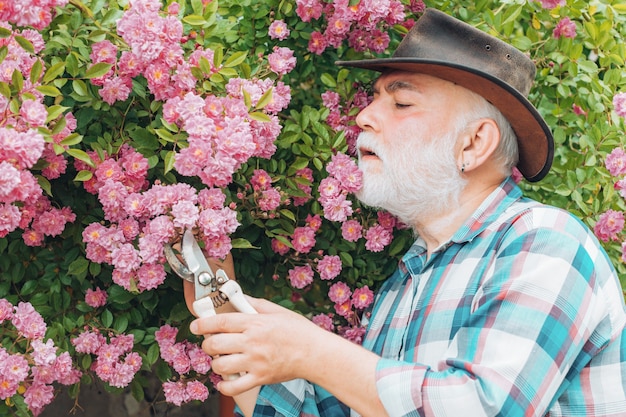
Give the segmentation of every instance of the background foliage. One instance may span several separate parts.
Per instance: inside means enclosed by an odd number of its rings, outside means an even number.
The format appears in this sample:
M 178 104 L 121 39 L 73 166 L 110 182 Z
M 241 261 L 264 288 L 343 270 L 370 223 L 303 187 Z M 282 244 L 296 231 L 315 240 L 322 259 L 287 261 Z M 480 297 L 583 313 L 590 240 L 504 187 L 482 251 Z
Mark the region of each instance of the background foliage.
M 394 269 L 398 258 L 413 240 L 409 230 L 392 227 L 394 239 L 382 252 L 369 250 L 365 237 L 353 242 L 342 239 L 341 222 L 325 220 L 317 186 L 329 175 L 325 168 L 337 152 L 347 152 L 354 135 L 353 117 L 365 101 L 359 90 L 370 83 L 374 73 L 336 68 L 334 60 L 378 56 L 377 52 L 348 44 L 349 30 L 322 51 L 312 52 L 311 40 L 337 22 L 330 18 L 346 7 L 391 7 L 392 2 L 326 1 L 324 16 L 304 20 L 295 1 L 181 0 L 177 16 L 183 23 L 183 47 L 187 56 L 198 47 L 216 51 L 213 62 L 200 63 L 194 73 L 198 93 L 223 95 L 229 78 L 280 80 L 291 87 L 291 103 L 277 115 L 282 127 L 272 158 L 254 157 L 242 164 L 224 190 L 227 204 L 235 204 L 240 225 L 232 236 L 238 278 L 247 293 L 271 299 L 310 316 L 329 313 L 336 331 L 358 340 L 357 307 L 352 315 L 341 316 L 327 295 L 331 284 L 344 281 L 352 290 L 367 287 L 374 290 Z M 183 302 L 181 280 L 172 273 L 156 290 L 130 291 L 115 283 L 111 265 L 89 261 L 82 232 L 92 223 L 108 224 L 101 201 L 83 187 L 92 177 L 93 155 L 115 155 L 127 144 L 149 160 L 148 184 L 188 183 L 198 190 L 206 187 L 198 178 L 180 175 L 173 166 L 175 152 L 187 146 L 187 132 L 164 120 L 164 99 L 155 99 L 144 76 L 133 77 L 129 98 L 109 104 L 102 99 L 98 81 L 111 67 L 94 65 L 90 56 L 94 44 L 107 39 L 124 51 L 130 48 L 116 31 L 116 23 L 130 7 L 127 0 L 72 1 L 52 9 L 50 25 L 39 29 L 46 43 L 39 55 L 42 65 L 34 75 L 15 72 L 0 87 L 7 106 L 0 118 L 0 127 L 11 127 L 22 104 L 29 98 L 23 84 L 39 80 L 48 116 L 39 132 L 68 163 L 66 172 L 54 180 L 41 175 L 48 162 L 43 158 L 31 168 L 54 208 L 68 207 L 76 215 L 59 236 L 46 237 L 38 246 L 26 245 L 21 227 L 0 238 L 0 296 L 13 304 L 30 302 L 47 323 L 46 339 L 52 339 L 60 351 L 69 351 L 75 367 L 84 372 L 80 383 L 72 385 L 71 394 L 94 379 L 93 355 L 78 352 L 70 341 L 89 328 L 106 336 L 133 334 L 134 351 L 142 358 L 141 370 L 129 384 L 136 398 L 142 399 L 146 373 L 156 373 L 162 381 L 181 380 L 183 375 L 164 359 L 154 334 L 167 323 L 179 329 L 178 341 L 192 338 L 186 330 L 191 317 Z M 523 0 L 428 1 L 425 6 L 441 9 L 527 51 L 538 67 L 537 80 L 530 97 L 554 131 L 557 152 L 551 173 L 539 184 L 520 183 L 530 197 L 570 210 L 592 228 L 607 209 L 622 213 L 626 207 L 615 177 L 605 167 L 606 156 L 624 145 L 624 109 L 614 106 L 614 97 L 626 91 L 625 60 L 626 6 L 619 0 L 578 0 L 531 2 Z M 339 255 L 342 263 L 341 275 L 332 280 L 315 279 L 303 289 L 294 288 L 287 275 L 295 266 L 316 265 L 323 255 Z M 281 194 L 281 204 L 276 210 L 262 211 L 250 180 L 258 168 L 266 171 Z M 307 252 L 291 249 L 282 256 L 271 247 L 274 238 L 289 248 L 295 229 L 309 225 L 312 215 L 320 215 L 321 227 L 315 234 L 314 248 Z M 404 0 L 405 24 L 377 22 L 377 28 L 390 35 L 388 50 L 393 50 L 421 9 L 421 2 Z M 268 71 L 265 59 L 278 46 L 291 49 L 298 61 L 294 71 L 281 75 Z M 34 348 L 5 321 L 0 329 L 1 344 L 8 352 L 29 354 Z M 604 243 L 624 285 L 626 270 L 622 259 L 623 221 Z M 366 229 L 389 220 L 353 202 L 354 218 Z M 29 414 L 20 390 L 0 405 L 0 413 Z M 107 291 L 107 304 L 94 308 L 85 302 L 85 294 L 96 287 Z M 322 94 L 330 90 L 340 94 L 341 114 L 323 104 Z M 270 23 L 284 20 L 290 33 L 284 40 L 270 36 Z M 68 123 L 62 116 L 71 111 L 77 126 L 59 141 L 53 139 Z M 568 18 L 576 31 L 567 37 L 559 23 Z M 306 197 L 309 186 L 313 197 L 298 206 L 292 199 Z M 23 49 L 34 51 L 32 45 L 18 37 Z M 2 61 L 9 59 L 6 46 L 0 49 Z M 312 180 L 302 177 L 302 168 L 309 168 Z M 0 35 L 8 39 L 12 30 L 6 29 Z M 8 28 L 26 30 L 13 22 Z M 260 104 L 250 112 L 263 112 Z M 123 388 L 106 385 L 113 392 Z

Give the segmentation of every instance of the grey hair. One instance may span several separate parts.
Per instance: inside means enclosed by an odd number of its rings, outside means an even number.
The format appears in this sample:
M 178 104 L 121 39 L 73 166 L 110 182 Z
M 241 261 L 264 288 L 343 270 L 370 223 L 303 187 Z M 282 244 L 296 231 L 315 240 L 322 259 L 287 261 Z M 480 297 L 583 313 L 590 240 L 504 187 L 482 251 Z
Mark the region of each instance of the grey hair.
M 463 118 L 463 122 L 467 125 L 474 121 L 482 118 L 486 118 L 494 120 L 500 131 L 500 142 L 494 153 L 494 157 L 501 166 L 504 174 L 510 175 L 513 168 L 517 165 L 519 158 L 519 154 L 517 137 L 509 122 L 503 114 L 494 106 L 484 98 L 478 94 L 468 90 L 471 103 Z

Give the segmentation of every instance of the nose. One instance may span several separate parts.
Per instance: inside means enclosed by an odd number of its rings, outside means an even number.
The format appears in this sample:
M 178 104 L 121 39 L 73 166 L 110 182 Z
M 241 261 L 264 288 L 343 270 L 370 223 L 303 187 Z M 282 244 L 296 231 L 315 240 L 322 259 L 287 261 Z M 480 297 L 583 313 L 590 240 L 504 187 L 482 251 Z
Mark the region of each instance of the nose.
M 355 120 L 357 125 L 363 130 L 374 130 L 376 125 L 374 106 L 375 101 L 373 101 L 360 111 L 357 115 Z

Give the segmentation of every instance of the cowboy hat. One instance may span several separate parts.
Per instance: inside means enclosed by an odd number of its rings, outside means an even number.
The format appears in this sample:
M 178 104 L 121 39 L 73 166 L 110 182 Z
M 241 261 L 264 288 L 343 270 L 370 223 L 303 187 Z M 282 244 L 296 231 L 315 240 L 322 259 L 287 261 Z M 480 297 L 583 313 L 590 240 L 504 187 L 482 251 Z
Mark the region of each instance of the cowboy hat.
M 517 167 L 528 181 L 535 182 L 543 178 L 550 169 L 554 153 L 554 144 L 551 131 L 538 111 L 526 98 L 532 85 L 536 71 L 535 65 L 525 54 L 508 44 L 438 10 L 428 8 L 401 42 L 391 58 L 348 61 L 338 61 L 336 65 L 369 69 L 378 71 L 399 70 L 428 74 L 455 83 L 479 94 L 500 110 L 510 123 L 518 139 L 519 159 Z

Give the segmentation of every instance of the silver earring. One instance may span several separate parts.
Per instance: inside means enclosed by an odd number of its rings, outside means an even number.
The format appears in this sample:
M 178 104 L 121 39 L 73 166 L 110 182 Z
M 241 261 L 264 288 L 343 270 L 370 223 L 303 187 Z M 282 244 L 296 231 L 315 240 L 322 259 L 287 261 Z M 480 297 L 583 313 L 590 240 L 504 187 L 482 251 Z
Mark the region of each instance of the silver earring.
M 465 163 L 463 163 L 461 169 L 461 173 L 464 173 L 465 169 Z

